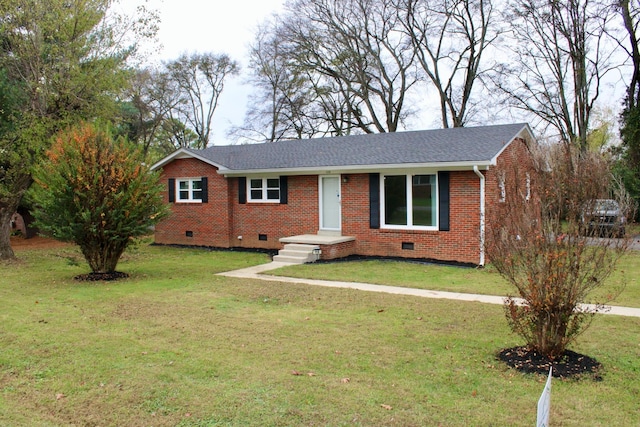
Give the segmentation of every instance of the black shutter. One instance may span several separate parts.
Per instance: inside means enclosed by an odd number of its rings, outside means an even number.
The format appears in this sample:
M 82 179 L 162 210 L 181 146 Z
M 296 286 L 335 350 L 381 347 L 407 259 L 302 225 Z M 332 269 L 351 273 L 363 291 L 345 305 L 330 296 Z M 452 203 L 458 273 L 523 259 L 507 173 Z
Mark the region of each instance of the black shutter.
M 175 201 L 175 179 L 173 178 L 169 178 L 168 181 L 168 198 L 170 203 L 174 203 Z
M 439 231 L 450 231 L 450 173 L 442 171 L 438 173 L 438 186 L 439 208 Z
M 280 204 L 288 204 L 288 181 L 287 176 L 280 176 Z
M 208 203 L 208 179 L 207 177 L 203 177 L 201 178 L 202 186 L 202 203 Z
M 246 188 L 247 178 L 245 177 L 239 177 L 238 180 L 238 187 L 239 203 L 242 204 L 246 204 L 247 199 Z
M 380 173 L 369 173 L 369 188 L 370 210 L 370 228 L 375 229 L 380 229 Z

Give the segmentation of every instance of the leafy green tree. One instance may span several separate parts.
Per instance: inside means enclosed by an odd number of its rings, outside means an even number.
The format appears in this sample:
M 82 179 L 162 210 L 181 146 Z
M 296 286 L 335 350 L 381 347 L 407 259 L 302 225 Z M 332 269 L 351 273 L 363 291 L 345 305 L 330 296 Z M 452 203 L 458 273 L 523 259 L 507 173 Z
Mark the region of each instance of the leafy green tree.
M 76 243 L 80 248 L 93 273 L 113 273 L 124 250 L 131 244 L 133 238 L 149 233 L 150 228 L 166 215 L 167 211 L 162 199 L 158 173 L 151 173 L 144 164 L 141 150 L 135 149 L 124 137 L 114 140 L 106 126 L 85 123 L 58 134 L 46 155 L 46 159 L 33 174 L 38 185 L 33 188 L 33 199 L 38 207 L 35 213 L 38 226 L 58 239 Z
M 628 103 L 621 117 L 622 126 L 621 131 L 622 144 L 620 148 L 621 156 L 614 171 L 623 183 L 626 190 L 634 202 L 637 207 L 640 203 L 640 105 L 636 105 L 632 106 Z M 637 215 L 635 219 L 640 219 Z
M 34 150 L 23 144 L 15 144 L 15 123 L 20 117 L 19 105 L 24 101 L 24 94 L 19 86 L 12 84 L 4 70 L 0 70 L 0 259 L 12 258 L 14 254 L 11 248 L 9 239 L 10 235 L 10 218 L 16 210 L 19 202 L 24 192 L 28 187 L 31 181 L 28 169 L 35 154 Z
M 1 0 L 0 5 L 0 68 L 7 74 L 2 86 L 21 93 L 21 102 L 12 104 L 15 110 L 7 119 L 10 123 L 9 130 L 0 133 L 3 169 L 0 181 L 0 259 L 12 258 L 14 254 L 10 246 L 8 222 L 32 182 L 30 171 L 47 147 L 52 135 L 72 124 L 84 120 L 99 118 L 109 120 L 118 112 L 116 99 L 129 80 L 127 60 L 136 53 L 137 43 L 144 38 L 153 36 L 156 20 L 142 9 L 135 20 L 116 14 L 111 7 L 114 0 Z
M 617 177 L 622 183 L 627 193 L 636 205 L 640 204 L 640 2 L 636 0 L 619 0 L 615 3 L 624 23 L 624 33 L 627 39 L 627 43 L 620 41 L 620 45 L 627 54 L 631 64 L 632 72 L 627 89 L 627 93 L 624 103 L 624 109 L 621 115 L 621 134 L 622 143 L 618 150 L 619 158 L 614 171 Z M 640 215 L 635 218 L 640 220 Z M 635 213 L 640 214 L 640 210 Z

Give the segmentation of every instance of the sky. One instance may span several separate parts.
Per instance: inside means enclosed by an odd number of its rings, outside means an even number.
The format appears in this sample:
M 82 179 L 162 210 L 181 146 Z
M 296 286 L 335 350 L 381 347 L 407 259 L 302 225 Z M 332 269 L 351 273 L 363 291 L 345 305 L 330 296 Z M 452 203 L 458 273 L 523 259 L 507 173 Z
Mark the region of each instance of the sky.
M 225 136 L 231 125 L 240 125 L 243 121 L 248 98 L 250 94 L 250 86 L 242 83 L 244 77 L 242 71 L 246 71 L 248 46 L 253 40 L 257 26 L 273 14 L 283 10 L 283 0 L 121 0 L 121 7 L 128 13 L 134 12 L 137 5 L 144 4 L 147 8 L 158 10 L 160 17 L 160 25 L 158 37 L 162 49 L 150 59 L 155 60 L 168 60 L 177 58 L 180 54 L 198 52 L 225 53 L 241 64 L 241 75 L 228 80 L 219 101 L 218 107 L 214 115 L 212 142 L 217 145 L 225 145 L 231 143 Z

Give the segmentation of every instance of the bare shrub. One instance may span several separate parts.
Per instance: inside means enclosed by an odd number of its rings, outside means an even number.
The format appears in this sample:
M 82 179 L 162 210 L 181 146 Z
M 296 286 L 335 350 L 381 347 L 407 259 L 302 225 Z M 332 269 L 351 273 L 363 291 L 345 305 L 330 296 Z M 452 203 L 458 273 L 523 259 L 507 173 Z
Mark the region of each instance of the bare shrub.
M 530 171 L 517 170 L 523 166 L 514 165 L 501 172 L 507 178 L 504 183 L 507 187 L 502 202 L 497 202 L 490 213 L 486 249 L 490 261 L 504 278 L 515 287 L 516 293 L 505 300 L 505 312 L 510 328 L 525 340 L 529 348 L 536 350 L 553 360 L 563 355 L 568 345 L 587 329 L 593 319 L 593 315 L 606 309 L 605 305 L 619 295 L 623 288 L 623 283 L 611 285 L 610 292 L 598 292 L 598 301 L 590 301 L 596 289 L 602 288 L 614 269 L 616 263 L 628 248 L 629 240 L 600 238 L 584 226 L 583 213 L 596 199 L 608 197 L 611 178 L 608 162 L 599 154 L 574 152 L 565 146 L 541 149 L 533 155 L 534 160 Z M 528 183 L 525 190 L 522 177 L 526 173 Z M 583 303 L 595 304 L 586 307 Z

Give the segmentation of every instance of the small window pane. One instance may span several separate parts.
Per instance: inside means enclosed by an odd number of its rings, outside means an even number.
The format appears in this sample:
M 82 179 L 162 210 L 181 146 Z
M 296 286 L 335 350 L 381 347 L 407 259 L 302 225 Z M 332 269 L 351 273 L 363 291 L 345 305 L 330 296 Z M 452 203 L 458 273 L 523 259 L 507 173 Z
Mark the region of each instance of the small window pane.
M 179 181 L 179 189 L 182 190 L 188 190 L 189 188 L 189 181 Z
M 189 192 L 187 191 L 180 191 L 179 194 L 179 199 L 182 200 L 188 200 L 189 198 Z
M 406 175 L 399 175 L 397 176 L 386 176 L 384 181 L 385 207 L 385 223 L 391 225 L 407 225 L 407 200 Z
M 267 187 L 270 188 L 279 188 L 279 179 L 275 178 L 276 179 L 267 179 Z
M 262 198 L 262 190 L 260 189 L 256 190 L 252 190 L 250 191 L 250 195 L 251 199 L 256 200 L 258 200 Z
M 272 200 L 279 200 L 280 196 L 279 193 L 280 193 L 278 189 L 269 189 L 267 192 L 267 199 Z
M 251 179 L 250 182 L 250 186 L 253 190 L 254 189 L 262 188 L 262 180 L 260 179 Z
M 202 188 L 202 181 L 200 180 L 196 180 L 192 181 L 192 188 L 195 190 L 201 190 Z
M 435 175 L 418 175 L 413 177 L 412 194 L 412 203 L 413 225 L 418 226 L 435 226 L 435 204 L 436 200 L 435 193 Z
M 202 191 L 200 190 L 198 190 L 193 192 L 193 199 L 196 200 L 202 200 Z

